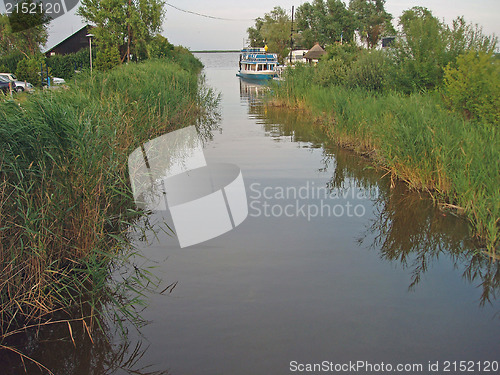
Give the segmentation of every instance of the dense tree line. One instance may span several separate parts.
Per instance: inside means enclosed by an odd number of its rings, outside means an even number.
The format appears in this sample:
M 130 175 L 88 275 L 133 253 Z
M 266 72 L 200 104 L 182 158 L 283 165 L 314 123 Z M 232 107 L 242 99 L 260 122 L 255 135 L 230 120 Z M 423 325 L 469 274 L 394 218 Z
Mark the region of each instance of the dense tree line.
M 376 46 L 382 36 L 396 34 L 391 22 L 392 17 L 384 8 L 385 0 L 350 0 L 348 7 L 342 0 L 314 0 L 310 2 L 305 2 L 297 8 L 295 15 L 295 22 L 292 33 L 291 16 L 282 7 L 276 7 L 270 12 L 256 19 L 255 25 L 247 30 L 251 46 L 258 47 L 267 44 L 269 48 L 278 53 L 283 57 L 289 53 L 292 39 L 294 49 L 310 49 L 316 42 L 323 46 L 332 45 L 337 42 L 350 42 L 354 41 L 356 31 L 369 48 Z

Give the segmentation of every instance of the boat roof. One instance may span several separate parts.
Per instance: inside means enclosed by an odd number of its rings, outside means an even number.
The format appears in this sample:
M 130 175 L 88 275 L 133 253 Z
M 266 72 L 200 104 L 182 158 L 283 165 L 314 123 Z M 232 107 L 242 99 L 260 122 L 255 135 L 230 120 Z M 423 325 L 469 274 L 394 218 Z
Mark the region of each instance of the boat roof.
M 241 50 L 242 54 L 244 52 L 265 52 L 265 49 L 262 47 L 246 47 Z

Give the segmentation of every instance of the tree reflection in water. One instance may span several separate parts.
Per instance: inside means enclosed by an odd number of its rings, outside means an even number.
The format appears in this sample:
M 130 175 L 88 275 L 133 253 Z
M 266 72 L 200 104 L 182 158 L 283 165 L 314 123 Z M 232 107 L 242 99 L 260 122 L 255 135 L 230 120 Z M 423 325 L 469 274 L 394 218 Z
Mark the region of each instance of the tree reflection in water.
M 266 107 L 253 95 L 247 95 L 251 91 L 246 83 L 241 90 L 241 97 L 250 101 L 249 111 L 251 115 L 258 119 L 268 136 L 279 142 L 285 139 L 295 142 L 308 142 L 310 148 L 323 148 L 323 166 L 318 170 L 325 171 L 332 170 L 333 174 L 326 186 L 332 191 L 358 186 L 368 191 L 377 191 L 374 218 L 366 232 L 362 234 L 359 243 L 367 245 L 378 252 L 382 259 L 400 264 L 411 271 L 412 279 L 409 289 L 415 288 L 422 278 L 423 274 L 441 257 L 448 257 L 456 269 L 461 271 L 464 279 L 482 288 L 480 306 L 495 301 L 500 289 L 500 263 L 484 254 L 469 233 L 467 222 L 462 218 L 454 216 L 453 213 L 440 210 L 434 203 L 428 194 L 409 190 L 403 182 L 391 182 L 390 176 L 384 176 L 385 171 L 375 168 L 370 161 L 351 152 L 329 143 L 318 124 L 313 122 L 304 112 L 278 108 Z
M 482 289 L 480 304 L 491 303 L 496 299 L 500 289 L 500 263 L 484 254 L 470 235 L 467 222 L 462 218 L 456 217 L 450 212 L 443 211 L 436 206 L 428 194 L 409 190 L 406 184 L 399 182 L 393 183 L 392 189 L 390 178 L 372 168 L 361 158 L 347 151 L 336 149 L 335 154 L 326 155 L 324 161 L 327 165 L 333 158 L 335 162 L 335 171 L 328 185 L 330 189 L 345 187 L 345 182 L 351 180 L 365 189 L 378 189 L 378 197 L 376 203 L 375 217 L 367 231 L 359 241 L 364 244 L 368 239 L 370 248 L 377 250 L 383 259 L 399 263 L 404 267 L 410 269 L 412 274 L 412 281 L 409 288 L 414 288 L 420 281 L 423 275 L 440 256 L 447 256 L 457 269 L 463 270 L 463 276 L 468 282 L 480 285 Z

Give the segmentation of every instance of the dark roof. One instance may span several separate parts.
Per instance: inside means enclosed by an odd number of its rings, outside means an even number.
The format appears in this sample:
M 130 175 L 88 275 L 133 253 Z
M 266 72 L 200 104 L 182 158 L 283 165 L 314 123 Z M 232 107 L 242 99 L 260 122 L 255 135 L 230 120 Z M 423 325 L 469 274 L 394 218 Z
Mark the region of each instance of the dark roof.
M 79 50 L 88 46 L 89 42 L 86 36 L 93 27 L 89 25 L 85 25 L 80 29 L 63 40 L 45 52 L 46 55 L 49 56 L 53 53 L 59 55 L 64 55 L 70 53 L 78 52 Z
M 314 59 L 318 59 L 327 52 L 318 44 L 320 43 L 317 43 L 303 56 L 307 59 L 311 59 L 310 60 Z

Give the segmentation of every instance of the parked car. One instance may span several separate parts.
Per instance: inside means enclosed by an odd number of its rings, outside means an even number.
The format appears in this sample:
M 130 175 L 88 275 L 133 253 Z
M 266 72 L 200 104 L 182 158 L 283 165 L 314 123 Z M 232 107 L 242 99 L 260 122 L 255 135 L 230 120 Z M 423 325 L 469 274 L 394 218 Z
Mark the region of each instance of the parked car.
M 34 91 L 34 87 L 31 83 L 23 81 L 15 81 L 16 89 L 17 92 L 21 92 L 25 91 L 30 92 Z
M 55 85 L 64 84 L 65 82 L 66 81 L 62 78 L 55 77 L 51 77 L 51 82 Z
M 11 81 L 17 81 L 17 79 L 15 75 L 11 73 L 0 73 L 0 77 L 5 78 Z
M 12 90 L 16 90 L 16 87 L 15 82 L 11 81 L 8 79 L 2 76 L 0 76 L 0 89 L 4 94 L 8 94 L 10 92 L 10 88 L 12 88 Z
M 49 76 L 50 80 L 50 84 L 51 86 L 64 84 L 66 83 L 64 79 L 62 78 L 55 77 Z M 43 86 L 45 86 L 47 85 L 47 81 L 46 79 L 47 77 L 44 73 L 43 77 L 44 79 Z M 40 72 L 37 73 L 40 75 Z

